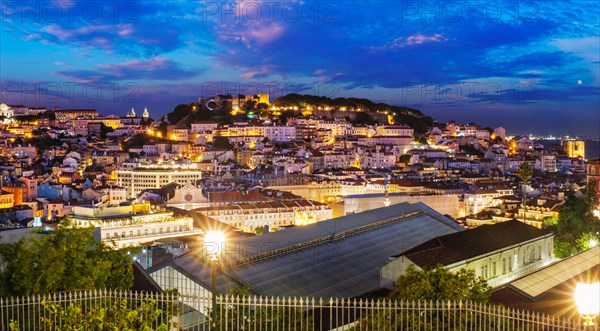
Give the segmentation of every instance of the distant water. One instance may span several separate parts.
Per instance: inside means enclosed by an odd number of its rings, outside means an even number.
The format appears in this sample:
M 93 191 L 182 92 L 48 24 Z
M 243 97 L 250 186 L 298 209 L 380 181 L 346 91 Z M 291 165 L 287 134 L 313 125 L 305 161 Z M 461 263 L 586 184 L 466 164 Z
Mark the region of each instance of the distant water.
M 585 155 L 586 159 L 590 160 L 600 158 L 600 141 L 596 141 L 586 140 L 585 143 Z M 554 145 L 560 145 L 562 141 L 558 140 L 537 140 L 534 142 L 544 145 L 545 149 L 548 150 Z

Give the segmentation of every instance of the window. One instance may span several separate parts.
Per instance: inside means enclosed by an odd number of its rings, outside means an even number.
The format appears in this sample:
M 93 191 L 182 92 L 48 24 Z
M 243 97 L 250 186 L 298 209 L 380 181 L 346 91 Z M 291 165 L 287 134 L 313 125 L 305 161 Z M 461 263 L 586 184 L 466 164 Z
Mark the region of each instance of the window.
M 482 266 L 481 269 L 481 277 L 485 279 L 489 278 L 488 277 L 488 266 L 486 265 L 487 266 Z
M 497 264 L 496 262 L 492 262 L 492 265 L 491 276 L 494 277 L 496 276 L 496 264 Z
M 509 272 L 512 272 L 513 270 L 513 266 L 517 266 L 518 264 L 518 255 L 516 254 L 515 253 L 514 258 L 509 257 L 508 260 Z

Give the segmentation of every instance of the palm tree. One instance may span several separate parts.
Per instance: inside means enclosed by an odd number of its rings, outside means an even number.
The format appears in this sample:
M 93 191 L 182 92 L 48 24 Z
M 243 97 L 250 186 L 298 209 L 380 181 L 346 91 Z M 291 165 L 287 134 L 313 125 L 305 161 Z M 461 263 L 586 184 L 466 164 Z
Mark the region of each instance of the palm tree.
M 523 205 L 524 209 L 526 205 L 526 185 L 527 181 L 531 178 L 533 174 L 533 170 L 531 166 L 528 162 L 522 162 L 519 167 L 519 168 L 515 174 L 522 182 Z

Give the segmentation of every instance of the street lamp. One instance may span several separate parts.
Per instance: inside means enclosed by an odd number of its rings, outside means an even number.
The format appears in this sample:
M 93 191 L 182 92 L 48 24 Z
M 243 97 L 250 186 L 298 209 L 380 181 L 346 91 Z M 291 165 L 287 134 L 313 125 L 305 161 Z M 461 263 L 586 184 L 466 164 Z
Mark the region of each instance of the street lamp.
M 578 310 L 584 320 L 584 326 L 594 326 L 595 324 L 594 320 L 598 314 L 600 310 L 600 282 L 590 284 L 582 283 L 578 283 L 575 290 L 575 299 Z
M 211 316 L 212 321 L 211 325 L 215 326 L 216 316 L 216 297 L 217 289 L 216 274 L 218 257 L 222 250 L 222 246 L 224 245 L 225 241 L 225 237 L 223 232 L 219 231 L 207 231 L 204 240 L 205 248 L 211 262 L 212 270 L 212 305 Z

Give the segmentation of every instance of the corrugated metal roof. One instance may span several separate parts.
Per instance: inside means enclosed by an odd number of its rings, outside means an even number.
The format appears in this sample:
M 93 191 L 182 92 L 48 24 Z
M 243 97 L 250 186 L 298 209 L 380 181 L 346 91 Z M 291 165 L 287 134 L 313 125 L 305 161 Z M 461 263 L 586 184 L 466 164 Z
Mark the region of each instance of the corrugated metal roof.
M 226 247 L 226 264 L 235 261 L 240 253 L 245 258 L 284 247 L 288 247 L 312 241 L 332 234 L 355 229 L 381 221 L 420 211 L 414 216 L 403 219 L 357 234 L 326 242 L 249 263 L 229 267 L 225 272 L 236 282 L 249 285 L 259 294 L 268 295 L 339 297 L 353 297 L 379 288 L 379 268 L 386 263 L 389 256 L 402 252 L 432 238 L 463 230 L 458 225 L 423 204 L 411 204 L 400 204 L 346 216 L 306 226 L 289 229 L 254 237 L 242 239 L 230 244 L 236 249 Z M 209 283 L 203 262 L 193 255 L 189 254 L 175 260 L 176 264 L 196 277 L 203 283 Z M 221 283 L 220 287 L 231 287 Z
M 557 262 L 546 267 L 529 275 L 516 280 L 508 285 L 534 298 L 556 286 L 600 264 L 600 245 L 593 248 Z

